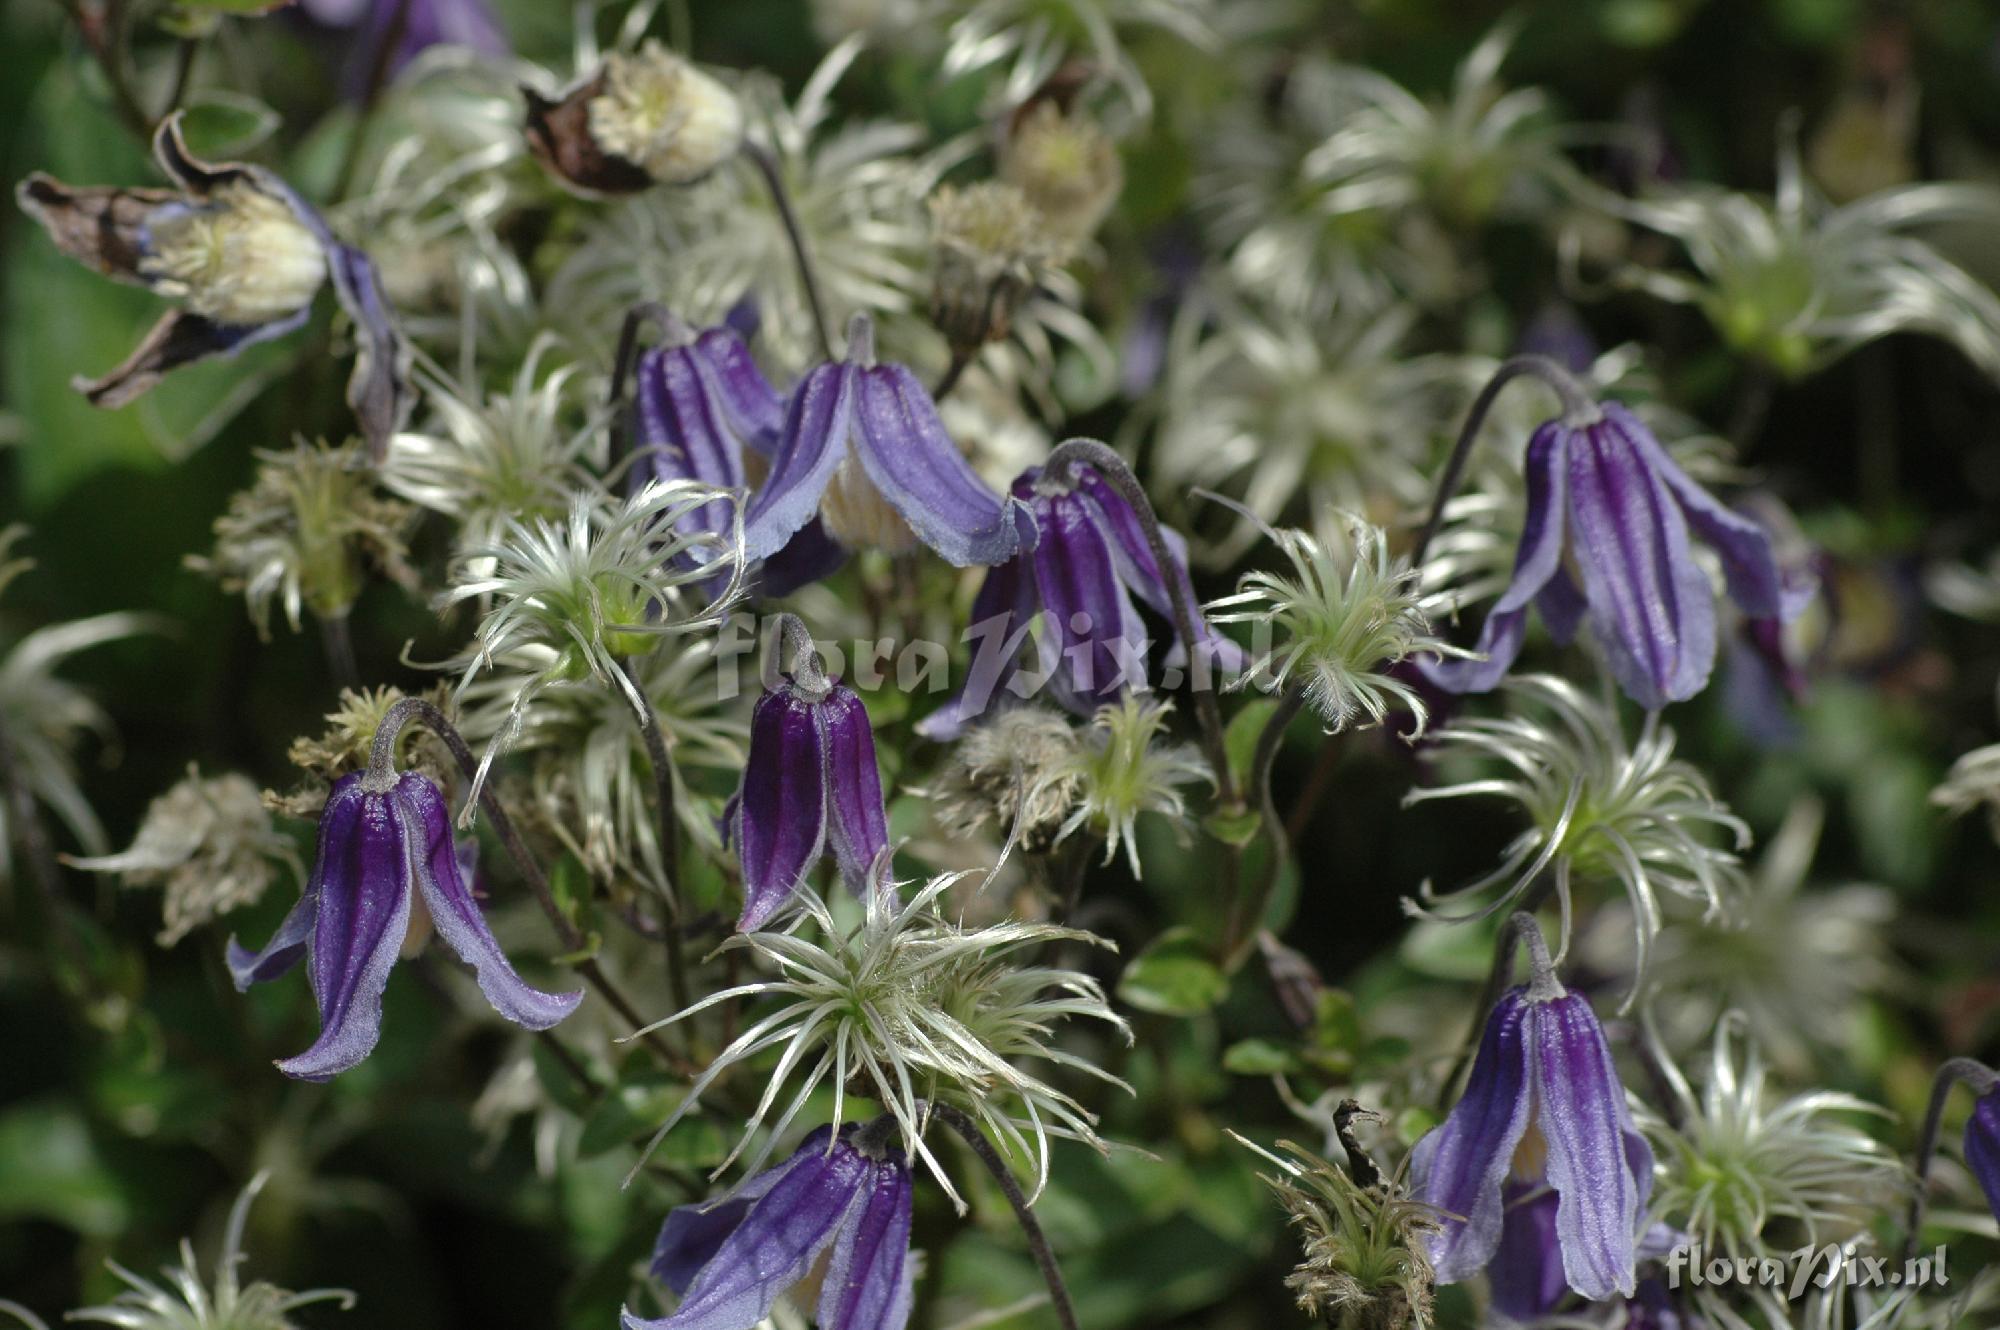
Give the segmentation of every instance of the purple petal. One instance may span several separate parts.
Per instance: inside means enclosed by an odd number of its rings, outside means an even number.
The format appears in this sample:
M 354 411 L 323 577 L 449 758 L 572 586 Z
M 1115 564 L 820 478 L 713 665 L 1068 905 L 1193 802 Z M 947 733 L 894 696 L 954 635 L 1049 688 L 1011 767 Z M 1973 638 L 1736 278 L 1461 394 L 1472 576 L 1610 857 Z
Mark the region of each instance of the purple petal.
M 1602 406 L 1607 418 L 1641 456 L 1677 502 L 1689 524 L 1719 554 L 1731 597 L 1748 616 L 1791 620 L 1808 605 L 1817 589 L 1815 578 L 1787 579 L 1778 564 L 1769 532 L 1752 520 L 1724 506 L 1684 472 L 1643 423 L 1616 402 Z
M 1572 435 L 1568 449 L 1568 505 L 1573 547 L 1596 638 L 1615 677 L 1629 697 L 1651 710 L 1693 696 L 1706 684 L 1716 654 L 1715 615 L 1711 585 L 1693 558 L 1682 513 L 1647 459 L 1608 419 Z
M 421 773 L 405 772 L 391 798 L 404 822 L 404 832 L 419 849 L 417 880 L 438 933 L 459 957 L 474 968 L 480 989 L 493 1009 L 507 1019 L 530 1030 L 548 1029 L 569 1015 L 583 998 L 580 990 L 556 995 L 529 986 L 512 967 L 490 930 L 462 871 L 448 806 L 436 786 Z
M 698 363 L 706 387 L 745 446 L 766 457 L 772 456 L 784 427 L 786 412 L 784 400 L 763 375 L 738 331 L 726 326 L 703 330 L 695 343 Z
M 1487 1273 L 1494 1308 L 1516 1321 L 1531 1322 L 1550 1314 L 1569 1293 L 1556 1228 L 1558 1196 L 1546 1183 L 1510 1181 L 1504 1187 L 1504 1217 L 1500 1242 Z
M 1978 1180 L 1996 1218 L 2000 1218 L 2000 1088 L 1979 1096 L 1967 1122 L 1964 1140 L 1964 1154 L 1968 1166 Z
M 1643 1193 L 1629 1136 L 1634 1136 L 1622 1088 L 1598 1020 L 1583 995 L 1571 993 L 1548 1002 L 1530 1004 L 1528 1038 L 1532 1047 L 1533 1091 L 1537 1104 L 1537 1123 L 1547 1148 L 1546 1176 L 1558 1195 L 1556 1227 L 1568 1284 L 1592 1301 L 1634 1292 L 1636 1243 Z M 1645 1186 L 1650 1188 L 1650 1151 L 1643 1155 Z
M 1411 1155 L 1413 1193 L 1445 1214 L 1443 1232 L 1431 1240 L 1431 1255 L 1440 1284 L 1467 1280 L 1488 1264 L 1501 1241 L 1503 1222 L 1502 1190 L 1530 1118 L 1529 1059 L 1525 1028 L 1528 1005 L 1522 988 L 1504 993 L 1489 1017 L 1465 1092 L 1444 1123 L 1420 1140 Z
M 1458 693 L 1488 692 L 1504 678 L 1519 653 L 1524 638 L 1529 607 L 1561 569 L 1566 501 L 1565 453 L 1575 443 L 1560 421 L 1549 421 L 1537 429 L 1528 446 L 1524 465 L 1527 487 L 1525 523 L 1510 585 L 1490 609 L 1475 648 L 1485 659 L 1440 659 L 1426 664 L 1426 672 L 1439 686 Z
M 1101 529 L 1110 535 L 1110 546 L 1121 580 L 1144 603 L 1173 624 L 1173 597 L 1184 598 L 1199 645 L 1203 671 L 1217 667 L 1234 674 L 1247 666 L 1247 655 L 1237 643 L 1213 629 L 1202 613 L 1188 574 L 1185 540 L 1176 532 L 1163 527 L 1161 533 L 1172 562 L 1171 583 L 1161 570 L 1146 537 L 1142 519 L 1119 491 L 1091 468 L 1079 466 L 1075 469 L 1078 496 L 1095 511 Z M 1176 628 L 1177 656 L 1184 656 L 1187 644 L 1179 642 Z M 1205 684 L 1204 675 L 1197 673 L 1197 682 Z M 1169 657 L 1168 664 L 1178 663 L 1175 657 Z
M 336 296 L 352 322 L 356 346 L 355 359 L 345 396 L 372 455 L 378 462 L 385 457 L 391 437 L 406 424 L 416 396 L 409 375 L 411 352 L 396 328 L 375 267 L 365 252 L 332 240 L 330 233 L 323 236 Z
M 779 1297 L 805 1276 L 858 1202 L 871 1165 L 851 1147 L 836 1145 L 830 1152 L 823 1147 L 801 1150 L 792 1167 L 757 1201 L 689 1285 L 686 1298 L 671 1316 L 649 1321 L 624 1313 L 624 1330 L 748 1330 L 769 1314 Z
M 817 1317 L 819 1330 L 902 1330 L 910 1315 L 909 1246 L 913 1197 L 911 1175 L 901 1155 L 867 1165 L 871 1176 L 864 1182 L 860 1200 L 839 1231 L 822 1285 Z
M 759 928 L 787 903 L 800 880 L 820 858 L 827 833 L 827 758 L 814 706 L 786 683 L 762 696 L 753 710 L 749 753 L 740 794 L 737 837 L 746 902 L 737 927 L 743 932 Z
M 838 683 L 817 707 L 825 748 L 828 805 L 827 836 L 847 885 L 866 900 L 874 864 L 890 842 L 871 723 L 859 695 Z
M 725 489 L 737 489 L 745 485 L 741 437 L 704 379 L 694 345 L 654 347 L 642 356 L 637 369 L 636 408 L 636 442 L 644 452 L 630 479 L 633 486 L 640 487 L 650 480 L 693 479 Z M 726 532 L 733 520 L 731 503 L 720 498 L 683 517 L 678 528 L 685 534 Z
M 816 1153 L 823 1154 L 832 1129 L 823 1127 L 814 1131 L 791 1157 L 775 1167 L 752 1176 L 727 1196 L 710 1202 L 676 1207 L 668 1216 L 657 1239 L 650 1268 L 654 1275 L 678 1295 L 683 1295 L 704 1266 L 712 1261 L 749 1212 L 754 1202 L 769 1193 L 782 1180 Z
M 853 364 L 824 364 L 809 371 L 792 395 L 771 472 L 749 505 L 745 518 L 746 558 L 764 559 L 778 552 L 817 515 L 821 496 L 847 451 L 854 413 L 854 380 L 859 371 Z
M 1109 541 L 1094 519 L 1095 511 L 1076 495 L 1055 494 L 1041 499 L 1036 510 L 1041 544 L 1028 558 L 1043 613 L 1044 661 L 1051 666 L 1050 687 L 1060 701 L 1086 716 L 1105 702 L 1145 685 L 1147 633 L 1118 576 Z
M 297 1079 L 323 1081 L 360 1063 L 379 1039 L 382 995 L 408 930 L 413 869 L 421 847 L 410 840 L 387 795 L 365 792 L 358 772 L 336 783 L 320 822 L 318 917 L 313 930 L 309 974 L 323 1025 L 320 1037 L 306 1052 L 277 1064 L 280 1070 Z
M 232 935 L 228 942 L 225 957 L 238 992 L 246 991 L 253 984 L 275 979 L 290 971 L 304 956 L 310 942 L 316 918 L 317 895 L 320 867 L 316 865 L 313 877 L 306 890 L 262 949 L 254 953 L 241 946 Z M 319 858 L 324 859 L 325 843 L 322 839 Z
M 997 693 L 1017 675 L 1021 650 L 1038 607 L 1023 557 L 989 570 L 975 598 L 965 636 L 974 648 L 965 685 L 947 704 L 923 719 L 916 727 L 920 735 L 941 742 L 953 740 L 988 708 Z
M 1012 501 L 995 494 L 978 475 L 947 434 L 928 393 L 905 366 L 887 363 L 860 370 L 856 418 L 858 455 L 870 480 L 923 542 L 954 566 L 997 565 L 1016 555 L 1023 544 Z
M 827 533 L 821 520 L 815 516 L 776 553 L 763 560 L 753 577 L 750 593 L 763 598 L 779 598 L 828 576 L 842 565 L 849 552 Z
M 1552 639 L 1560 645 L 1566 645 L 1572 641 L 1588 610 L 1588 602 L 1566 569 L 1559 565 L 1535 599 L 1535 605 Z

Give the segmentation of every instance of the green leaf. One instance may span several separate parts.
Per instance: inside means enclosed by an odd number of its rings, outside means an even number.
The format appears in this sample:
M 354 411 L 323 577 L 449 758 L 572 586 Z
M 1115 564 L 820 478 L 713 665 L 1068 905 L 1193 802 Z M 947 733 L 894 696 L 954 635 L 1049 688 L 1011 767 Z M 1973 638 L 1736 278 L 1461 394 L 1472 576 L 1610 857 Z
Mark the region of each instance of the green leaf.
M 1298 1059 L 1290 1050 L 1272 1041 L 1252 1038 L 1241 1041 L 1228 1048 L 1223 1055 L 1223 1067 L 1232 1074 L 1248 1076 L 1263 1076 L 1294 1072 L 1299 1066 Z
M 1229 722 L 1225 730 L 1224 747 L 1231 771 L 1240 790 L 1249 787 L 1249 767 L 1259 739 L 1277 703 L 1273 698 L 1261 697 L 1247 702 Z
M 96 1237 L 112 1238 L 124 1235 L 130 1220 L 130 1205 L 113 1172 L 101 1160 L 84 1119 L 72 1108 L 50 1104 L 31 1104 L 17 1107 L 0 1116 L 0 1218 L 43 1218 Z
M 1228 992 L 1228 980 L 1210 955 L 1206 943 L 1192 928 L 1177 927 L 1160 934 L 1126 968 L 1118 986 L 1118 996 L 1132 1007 L 1155 1014 L 1185 1016 L 1199 1014 L 1219 1004 Z

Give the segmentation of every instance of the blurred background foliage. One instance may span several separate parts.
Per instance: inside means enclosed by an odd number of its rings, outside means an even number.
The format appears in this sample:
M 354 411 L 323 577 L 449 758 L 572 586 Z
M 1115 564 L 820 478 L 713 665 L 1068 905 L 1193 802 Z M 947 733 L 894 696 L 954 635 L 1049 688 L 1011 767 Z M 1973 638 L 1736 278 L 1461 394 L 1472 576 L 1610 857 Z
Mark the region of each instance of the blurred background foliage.
M 83 927 L 61 947 L 23 881 L 0 897 L 0 1292 L 50 1316 L 116 1291 L 102 1258 L 150 1271 L 189 1233 L 211 1246 L 236 1185 L 258 1166 L 274 1176 L 252 1219 L 250 1270 L 291 1287 L 343 1285 L 361 1298 L 344 1323 L 376 1327 L 611 1326 L 666 1206 L 686 1198 L 650 1178 L 621 1193 L 633 1124 L 654 1122 L 676 1089 L 632 1083 L 584 1114 L 579 1161 L 552 1174 L 536 1166 L 562 1108 L 512 1116 L 493 1073 L 518 1052 L 514 1030 L 458 1017 L 437 966 L 390 986 L 384 1042 L 371 1061 L 327 1088 L 286 1082 L 266 1062 L 310 1016 L 303 982 L 232 993 L 214 928 L 158 950 L 153 896 L 69 873 Z M 1829 809 L 1814 882 L 1877 881 L 1897 894 L 1893 944 L 1907 971 L 1901 990 L 1872 1003 L 1852 1057 L 1826 1074 L 1916 1117 L 1937 1058 L 2000 1044 L 2000 858 L 1982 818 L 1949 819 L 1928 796 L 1958 753 L 1995 740 L 2000 634 L 1923 604 L 1920 574 L 1934 562 L 1984 555 L 2000 534 L 2000 395 L 1946 345 L 1894 337 L 1772 394 L 1756 455 L 1847 572 L 1849 614 L 1868 631 L 1775 746 L 1746 739 L 1718 686 L 1672 716 L 1685 747 L 1765 839 L 1805 793 Z M 93 411 L 67 382 L 112 361 L 154 317 L 156 302 L 68 263 L 11 207 L 0 216 L 0 520 L 27 522 L 34 567 L 0 601 L 0 644 L 44 623 L 115 610 L 156 610 L 172 627 L 86 652 L 66 670 L 109 709 L 116 733 L 87 746 L 85 788 L 116 844 L 190 761 L 285 787 L 287 744 L 316 727 L 333 691 L 313 637 L 279 631 L 262 643 L 235 599 L 183 566 L 263 449 L 346 429 L 326 328 L 185 374 L 134 408 Z M 1437 1019 L 1463 1024 L 1487 937 L 1409 933 L 1398 900 L 1425 877 L 1449 883 L 1485 867 L 1512 830 L 1499 812 L 1453 804 L 1400 811 L 1412 757 L 1391 739 L 1368 735 L 1315 778 L 1305 743 L 1284 756 L 1278 788 L 1330 782 L 1304 840 L 1287 936 L 1335 986 L 1302 1044 L 1264 985 L 1241 979 L 1213 1011 L 1170 1014 L 1205 977 L 1163 969 L 1122 1073 L 1138 1093 L 1112 1106 L 1106 1132 L 1159 1157 L 1065 1150 L 1042 1211 L 1089 1327 L 1265 1327 L 1297 1318 L 1280 1283 L 1295 1258 L 1280 1217 L 1223 1131 L 1314 1139 L 1280 1102 L 1268 1075 L 1285 1069 L 1304 1092 L 1360 1079 L 1399 1052 L 1355 1015 L 1438 978 L 1469 990 Z M 1979 0 L 1565 0 L 1544 4 L 1326 0 L 1314 17 L 1330 49 L 1421 91 L 1442 91 L 1465 53 L 1506 13 L 1523 20 L 1507 81 L 1547 88 L 1565 120 L 1601 124 L 1654 97 L 1688 176 L 1767 191 L 1782 116 L 1800 107 L 1809 136 L 1853 84 L 1878 24 L 1906 30 L 1922 107 L 1915 153 L 1924 177 L 2000 180 L 2000 9 Z M 0 13 L 0 176 L 141 182 L 151 170 L 55 0 L 8 0 Z M 277 116 L 284 127 L 263 151 L 310 195 L 325 187 L 354 119 L 340 97 L 345 55 L 329 34 L 285 14 L 231 25 L 203 58 L 251 69 L 268 105 L 214 113 Z M 1135 52 L 1152 85 L 1176 91 L 1126 151 L 1128 189 L 1112 226 L 1124 250 L 1183 215 L 1206 115 L 1239 90 L 1184 44 L 1142 36 Z M 964 1220 L 920 1187 L 920 1318 L 937 1325 L 1032 1295 L 1035 1273 L 993 1195 Z M 1673 399 L 1718 426 L 1732 411 L 1742 371 L 1691 312 L 1621 295 L 1585 307 L 1596 341 L 1647 345 Z M 796 91 L 824 51 L 804 0 L 699 0 L 691 5 L 696 59 L 771 71 Z M 1433 340 L 1500 353 L 1558 283 L 1554 256 L 1501 224 L 1483 240 L 1490 283 Z M 1095 926 L 1134 949 L 1167 922 L 1211 917 L 1207 870 L 1161 837 L 1142 885 L 1109 871 Z M 843 111 L 918 117 L 940 138 L 978 124 L 979 95 L 904 59 L 869 57 L 838 94 Z M 435 659 L 436 622 L 389 586 L 375 587 L 355 615 L 366 677 L 423 683 L 399 658 Z M 566 71 L 572 27 L 562 4 L 508 0 L 497 6 L 517 51 Z M 1956 236 L 1952 253 L 1989 284 L 2000 284 L 2000 230 Z M 261 938 L 290 902 L 285 884 L 231 925 Z M 669 1142 L 676 1163 L 719 1156 L 697 1131 Z M 1071 431 L 1116 435 L 1119 407 L 1075 418 Z M 560 1073 L 538 1063 L 543 1101 L 574 1096 Z M 322 1307 L 301 1322 L 342 1323 Z

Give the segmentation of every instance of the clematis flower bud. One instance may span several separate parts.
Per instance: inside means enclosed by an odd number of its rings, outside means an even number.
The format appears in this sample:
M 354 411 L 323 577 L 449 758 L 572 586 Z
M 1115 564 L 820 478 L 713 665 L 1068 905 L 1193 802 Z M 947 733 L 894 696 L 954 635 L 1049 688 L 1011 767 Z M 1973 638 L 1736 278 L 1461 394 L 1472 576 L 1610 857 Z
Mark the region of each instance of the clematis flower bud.
M 1079 243 L 1094 234 L 1118 199 L 1124 184 L 1122 164 L 1112 139 L 1094 120 L 1080 112 L 1065 113 L 1053 99 L 1044 99 L 1016 117 L 1000 153 L 1001 177 L 1019 188 L 1056 233 Z

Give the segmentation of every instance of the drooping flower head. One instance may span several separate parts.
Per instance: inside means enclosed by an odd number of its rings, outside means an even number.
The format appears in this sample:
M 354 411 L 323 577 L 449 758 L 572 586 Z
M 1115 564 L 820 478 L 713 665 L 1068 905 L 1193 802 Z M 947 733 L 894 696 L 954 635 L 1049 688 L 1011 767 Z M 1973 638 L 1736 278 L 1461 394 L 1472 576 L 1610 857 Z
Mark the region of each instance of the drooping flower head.
M 830 848 L 849 887 L 864 897 L 878 888 L 877 875 L 888 869 L 881 861 L 889 846 L 887 819 L 868 715 L 859 695 L 828 675 L 808 633 L 794 616 L 781 617 L 787 647 L 794 652 L 793 670 L 760 698 L 753 713 L 748 756 L 735 806 L 733 833 L 740 854 L 745 902 L 737 928 L 746 931 L 761 928 L 789 903 L 795 891 Z
M 1703 773 L 1673 756 L 1674 733 L 1650 716 L 1636 744 L 1627 741 L 1611 699 L 1595 703 L 1567 681 L 1540 675 L 1516 677 L 1508 691 L 1536 705 L 1535 711 L 1494 718 L 1470 718 L 1447 727 L 1436 738 L 1441 756 L 1462 750 L 1498 761 L 1505 770 L 1501 776 L 1410 791 L 1404 804 L 1486 794 L 1512 800 L 1531 822 L 1510 844 L 1498 869 L 1442 894 L 1426 883 L 1406 909 L 1419 915 L 1457 921 L 1489 917 L 1519 901 L 1544 871 L 1550 871 L 1564 923 L 1560 951 L 1568 947 L 1571 890 L 1575 883 L 1618 882 L 1631 900 L 1636 944 L 1635 992 L 1647 972 L 1653 938 L 1660 930 L 1662 890 L 1701 903 L 1708 920 L 1730 918 L 1746 881 L 1736 853 L 1708 843 L 1714 831 L 1727 832 L 1739 852 L 1749 844 L 1750 830 L 1717 799 Z M 1458 913 L 1436 908 L 1441 896 L 1474 896 L 1498 888 L 1489 902 Z
M 38 172 L 19 185 L 16 198 L 65 254 L 116 280 L 141 285 L 182 303 L 158 322 L 124 363 L 99 379 L 76 379 L 76 387 L 96 406 L 119 407 L 151 389 L 168 370 L 288 334 L 306 322 L 314 296 L 330 275 L 339 302 L 353 322 L 358 352 L 346 395 L 373 456 L 379 462 L 412 403 L 406 380 L 408 356 L 369 256 L 337 239 L 321 214 L 274 174 L 259 167 L 232 163 L 206 165 L 187 152 L 178 111 L 161 124 L 153 143 L 156 160 L 177 188 L 70 187 Z
M 656 1243 L 650 1271 L 682 1299 L 670 1316 L 648 1320 L 626 1310 L 620 1319 L 625 1330 L 755 1330 L 787 1291 L 805 1281 L 824 1258 L 815 1321 L 822 1330 L 903 1330 L 911 1310 L 914 1267 L 909 1248 L 913 1194 L 911 1171 L 904 1151 L 894 1144 L 897 1120 L 887 1115 L 869 1124 L 818 1128 L 787 1161 L 749 1178 L 722 1199 L 677 1208 L 669 1214 Z
M 1559 1271 L 1562 1286 L 1592 1300 L 1633 1294 L 1639 1232 L 1653 1183 L 1653 1154 L 1633 1122 L 1602 1028 L 1587 999 L 1563 988 L 1532 919 L 1520 914 L 1509 921 L 1531 952 L 1531 981 L 1504 993 L 1490 1013 L 1464 1094 L 1443 1123 L 1418 1142 L 1411 1156 L 1412 1192 L 1446 1217 L 1430 1251 L 1439 1283 L 1462 1282 L 1492 1265 L 1496 1305 L 1525 1319 L 1552 1309 L 1522 1305 L 1549 1291 L 1546 1274 Z
M 959 1196 L 922 1137 L 927 1101 L 961 1109 L 1005 1152 L 1034 1165 L 1042 1183 L 1048 1178 L 1050 1135 L 1068 1136 L 1100 1149 L 1095 1114 L 1024 1064 L 1039 1062 L 1123 1085 L 1092 1058 L 1059 1045 L 1055 1027 L 1069 1017 L 1088 1017 L 1130 1042 L 1129 1026 L 1110 1009 L 1099 981 L 1081 972 L 1021 961 L 1020 954 L 1063 941 L 1108 945 L 1091 933 L 1019 920 L 977 927 L 946 918 L 938 899 L 967 874 L 936 876 L 906 901 L 891 889 L 868 892 L 859 924 L 843 926 L 808 885 L 797 890 L 809 926 L 733 935 L 722 948 L 745 950 L 770 976 L 713 994 L 647 1028 L 658 1029 L 721 1002 L 765 998 L 771 1007 L 714 1058 L 652 1139 L 655 1145 L 691 1111 L 718 1076 L 767 1050 L 783 1050 L 778 1066 L 723 1168 L 749 1146 L 788 1085 L 798 1084 L 771 1127 L 771 1139 L 780 1138 L 824 1083 L 833 1091 L 835 1128 L 842 1120 L 850 1087 L 864 1087 L 900 1126 L 904 1151 L 923 1162 L 956 1204 Z M 773 1147 L 767 1143 L 749 1165 L 758 1168 Z
M 1611 672 L 1627 695 L 1649 710 L 1692 697 L 1706 685 L 1717 653 L 1716 609 L 1709 577 L 1692 554 L 1690 527 L 1719 554 L 1732 599 L 1752 618 L 1790 619 L 1807 605 L 1815 587 L 1781 575 L 1767 532 L 1719 503 L 1680 469 L 1642 421 L 1616 402 L 1579 404 L 1537 429 L 1526 451 L 1527 515 L 1511 584 L 1489 611 L 1475 648 L 1478 659 L 1438 662 L 1429 671 L 1440 685 L 1456 692 L 1484 692 L 1500 683 L 1522 648 L 1530 607 L 1538 609 L 1555 639 L 1567 643 L 1586 620 Z
M 815 366 L 792 391 L 782 433 L 767 478 L 749 504 L 745 520 L 746 557 L 757 560 L 777 553 L 817 515 L 835 540 L 850 548 L 879 548 L 898 554 L 925 544 L 954 566 L 1001 564 L 1035 545 L 1035 528 L 1017 500 L 996 495 L 983 482 L 947 434 L 928 392 L 906 366 L 874 360 L 872 322 L 858 314 L 849 326 L 847 359 Z
M 1020 648 L 1039 619 L 1039 657 L 1052 699 L 1079 716 L 1093 716 L 1101 706 L 1148 686 L 1149 630 L 1133 598 L 1169 621 L 1176 620 L 1176 600 L 1196 635 L 1193 653 L 1178 633 L 1167 666 L 1191 666 L 1196 687 L 1211 686 L 1212 671 L 1240 668 L 1244 654 L 1204 620 L 1188 579 L 1184 542 L 1172 530 L 1160 529 L 1166 567 L 1154 554 L 1136 485 L 1124 465 L 1113 458 L 1099 465 L 1079 461 L 1026 469 L 1013 485 L 1013 498 L 1039 533 L 1039 540 L 988 573 L 971 609 L 971 633 L 979 642 L 965 688 L 918 727 L 928 738 L 949 739 L 984 712 L 999 690 L 1018 683 Z M 1064 448 L 1104 446 L 1078 439 Z M 1118 484 L 1108 474 L 1113 465 L 1121 473 Z
M 238 1268 L 244 1258 L 243 1241 L 250 1206 L 269 1179 L 269 1172 L 259 1172 L 244 1188 L 230 1209 L 211 1287 L 202 1281 L 192 1245 L 186 1238 L 180 1242 L 180 1265 L 163 1269 L 164 1283 L 147 1279 L 108 1259 L 107 1266 L 127 1287 L 108 1304 L 69 1312 L 67 1320 L 111 1325 L 122 1330 L 297 1330 L 291 1314 L 301 1306 L 335 1301 L 343 1311 L 353 1308 L 355 1294 L 343 1289 L 314 1289 L 294 1293 L 264 1282 L 241 1283 Z
M 469 883 L 445 798 L 436 785 L 415 770 L 397 774 L 386 761 L 336 781 L 321 817 L 315 863 L 303 896 L 262 950 L 254 954 L 231 940 L 228 960 L 238 991 L 281 976 L 305 958 L 323 1029 L 307 1051 L 276 1063 L 280 1070 L 299 1080 L 324 1081 L 362 1062 L 380 1039 L 382 993 L 411 931 L 412 912 L 421 904 L 438 934 L 475 970 L 482 993 L 498 1013 L 526 1029 L 545 1030 L 565 1018 L 581 999 L 581 993 L 550 994 L 527 985 L 502 953 Z

